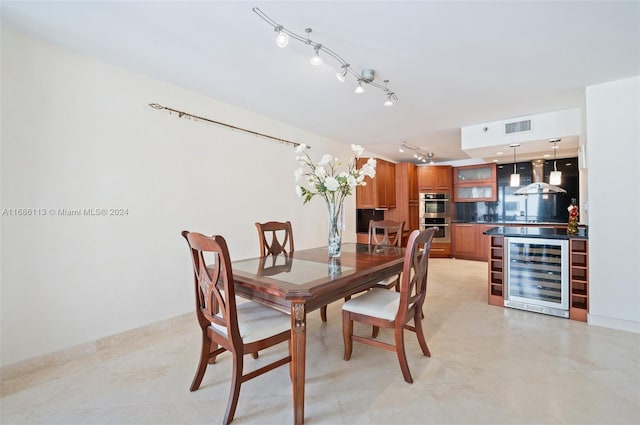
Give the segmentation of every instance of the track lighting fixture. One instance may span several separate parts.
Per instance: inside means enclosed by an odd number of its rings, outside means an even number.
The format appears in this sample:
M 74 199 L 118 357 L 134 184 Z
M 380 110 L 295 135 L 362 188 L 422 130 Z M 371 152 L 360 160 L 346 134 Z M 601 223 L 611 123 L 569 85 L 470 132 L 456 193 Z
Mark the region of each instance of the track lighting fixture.
M 314 49 L 314 55 L 310 61 L 313 65 L 318 66 L 323 63 L 323 58 L 319 55 L 321 53 L 332 58 L 337 61 L 340 69 L 336 75 L 337 79 L 342 82 L 346 80 L 347 75 L 350 74 L 357 79 L 358 83 L 355 93 L 363 93 L 365 85 L 372 86 L 380 90 L 385 94 L 386 98 L 383 106 L 392 106 L 397 99 L 395 92 L 388 88 L 388 84 L 389 80 L 384 80 L 385 84 L 383 85 L 374 81 L 375 73 L 374 69 L 363 69 L 359 74 L 340 56 L 332 50 L 325 46 L 310 39 L 311 28 L 305 28 L 306 38 L 286 29 L 286 28 L 269 17 L 256 6 L 252 10 L 261 18 L 270 25 L 271 25 L 276 33 L 276 42 L 278 46 L 283 48 L 288 45 L 289 39 L 293 39 L 310 46 Z
M 425 163 L 429 162 L 430 164 L 434 164 L 434 153 L 430 152 L 431 153 L 426 153 L 422 152 L 419 148 L 408 145 L 405 140 L 398 149 L 398 151 L 402 153 L 408 150 L 414 152 L 413 157 L 414 158 L 419 161 Z
M 555 185 L 557 186 L 561 184 L 561 178 L 562 172 L 557 170 L 557 163 L 556 156 L 558 148 L 557 144 L 562 140 L 560 139 L 553 139 L 549 142 L 554 144 L 553 148 L 554 152 L 554 169 L 555 170 L 550 173 L 549 184 L 551 185 Z
M 511 174 L 510 179 L 510 187 L 515 187 L 520 186 L 520 176 L 517 172 L 516 153 L 516 148 L 520 146 L 520 144 L 512 144 L 508 146 L 513 147 L 514 155 L 513 174 Z

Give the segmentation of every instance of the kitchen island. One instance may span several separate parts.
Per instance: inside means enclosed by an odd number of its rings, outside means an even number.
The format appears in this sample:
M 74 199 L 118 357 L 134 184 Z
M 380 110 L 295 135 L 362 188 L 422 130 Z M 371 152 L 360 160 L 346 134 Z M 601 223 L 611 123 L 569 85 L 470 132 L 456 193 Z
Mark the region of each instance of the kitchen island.
M 586 321 L 588 309 L 588 249 L 587 228 L 580 228 L 578 235 L 567 235 L 566 228 L 535 226 L 500 226 L 489 229 L 483 233 L 488 236 L 488 259 L 489 263 L 488 280 L 488 303 L 492 305 L 515 308 L 577 320 Z
M 487 249 L 487 242 L 488 238 L 486 234 L 487 231 L 497 226 L 506 227 L 515 227 L 519 226 L 526 227 L 556 227 L 560 229 L 566 229 L 567 223 L 553 222 L 536 222 L 510 221 L 454 221 L 451 223 L 452 253 L 454 258 L 482 261 L 487 261 L 488 252 Z

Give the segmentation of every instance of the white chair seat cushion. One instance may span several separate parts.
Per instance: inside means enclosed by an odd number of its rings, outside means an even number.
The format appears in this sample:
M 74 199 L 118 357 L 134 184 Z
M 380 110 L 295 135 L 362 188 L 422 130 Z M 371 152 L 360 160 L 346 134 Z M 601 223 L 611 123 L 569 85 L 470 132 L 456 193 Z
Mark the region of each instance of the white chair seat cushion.
M 290 316 L 276 310 L 251 301 L 237 303 L 237 311 L 239 331 L 244 343 L 249 343 L 257 341 L 291 329 L 291 320 Z M 226 328 L 220 326 L 212 323 L 211 328 L 217 332 L 225 336 L 227 335 Z
M 390 284 L 394 282 L 398 279 L 398 275 L 395 275 L 378 282 L 377 285 L 385 287 Z
M 388 320 L 394 320 L 397 314 L 399 306 L 400 293 L 380 288 L 374 288 L 369 291 L 344 303 L 342 309 L 351 312 Z

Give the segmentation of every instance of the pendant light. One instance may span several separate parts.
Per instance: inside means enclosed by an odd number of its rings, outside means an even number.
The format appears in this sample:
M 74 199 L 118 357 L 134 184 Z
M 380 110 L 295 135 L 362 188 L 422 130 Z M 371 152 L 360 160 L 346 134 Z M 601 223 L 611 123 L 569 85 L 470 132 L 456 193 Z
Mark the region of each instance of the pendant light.
M 561 176 L 562 172 L 557 170 L 557 165 L 556 156 L 557 150 L 558 148 L 557 143 L 559 143 L 561 139 L 553 139 L 549 141 L 555 145 L 553 146 L 554 152 L 554 169 L 555 170 L 550 173 L 549 184 L 554 185 L 560 185 L 561 183 Z
M 512 144 L 508 146 L 513 147 L 514 155 L 513 174 L 511 174 L 510 179 L 510 187 L 515 187 L 520 186 L 520 176 L 517 172 L 516 155 L 516 148 L 520 146 L 520 144 Z

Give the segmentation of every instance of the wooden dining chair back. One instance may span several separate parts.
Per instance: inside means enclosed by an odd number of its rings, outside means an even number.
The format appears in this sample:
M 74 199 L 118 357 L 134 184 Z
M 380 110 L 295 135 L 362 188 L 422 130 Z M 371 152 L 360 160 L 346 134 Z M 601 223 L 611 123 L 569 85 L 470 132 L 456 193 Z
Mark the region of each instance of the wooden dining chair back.
M 348 301 L 343 304 L 343 322 L 344 360 L 349 360 L 352 353 L 352 343 L 355 341 L 396 352 L 405 382 L 413 383 L 409 369 L 404 346 L 404 329 L 415 332 L 422 351 L 425 356 L 431 356 L 422 330 L 422 307 L 426 297 L 428 265 L 430 248 L 434 235 L 438 229 L 434 227 L 420 231 L 415 230 L 410 234 L 406 250 L 400 284 L 400 292 L 389 291 L 381 288 L 375 288 L 363 294 Z M 356 321 L 374 326 L 374 336 L 370 338 L 353 334 L 353 321 Z M 378 328 L 389 328 L 394 329 L 395 337 L 395 345 L 385 343 L 375 339 Z M 413 320 L 413 325 L 408 324 Z
M 404 225 L 404 221 L 400 222 L 389 220 L 370 220 L 369 224 L 368 243 L 374 245 L 396 246 L 401 248 L 402 244 L 402 236 Z
M 260 256 L 274 255 L 278 255 L 282 253 L 291 255 L 294 251 L 294 241 L 293 237 L 292 226 L 289 221 L 284 222 L 272 221 L 262 223 L 256 222 L 255 225 L 258 231 L 260 248 Z M 321 321 L 327 322 L 327 305 L 320 307 Z
M 290 254 L 294 252 L 294 243 L 291 223 L 288 221 L 284 222 L 270 221 L 269 222 L 261 223 L 256 222 L 255 225 L 258 230 L 261 256 L 270 255 L 277 255 L 281 253 L 286 253 Z
M 402 235 L 404 227 L 404 221 L 399 222 L 391 220 L 370 220 L 369 225 L 368 242 L 370 245 L 383 246 L 392 246 L 401 247 L 402 243 Z M 378 281 L 378 286 L 388 289 L 395 288 L 397 292 L 399 289 L 399 281 L 400 275 L 396 275 L 387 278 L 379 282 Z
M 267 307 L 250 301 L 238 304 L 236 300 L 232 268 L 226 240 L 221 236 L 215 235 L 210 237 L 199 233 L 183 231 L 182 235 L 187 241 L 191 253 L 195 288 L 196 316 L 202 332 L 202 343 L 199 363 L 190 388 L 191 392 L 197 390 L 200 386 L 208 365 L 215 363 L 216 357 L 225 351 L 229 351 L 233 357 L 233 370 L 230 393 L 223 423 L 228 424 L 233 420 L 242 383 L 292 361 L 289 350 L 287 355 L 246 374 L 243 373 L 243 355 L 251 354 L 291 339 L 290 316 Z

